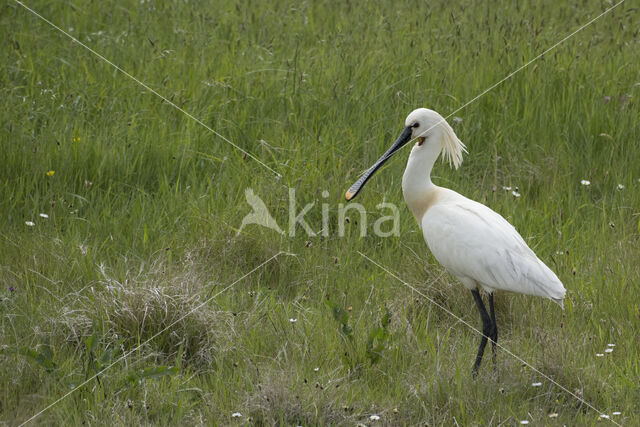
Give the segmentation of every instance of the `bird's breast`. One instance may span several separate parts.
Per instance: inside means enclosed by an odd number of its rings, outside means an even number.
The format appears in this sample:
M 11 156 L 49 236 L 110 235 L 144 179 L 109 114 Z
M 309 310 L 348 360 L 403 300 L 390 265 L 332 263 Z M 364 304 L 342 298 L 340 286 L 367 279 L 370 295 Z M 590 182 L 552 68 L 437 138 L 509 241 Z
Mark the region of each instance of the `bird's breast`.
M 436 204 L 442 198 L 442 193 L 438 187 L 432 186 L 434 187 L 424 191 L 416 192 L 403 191 L 403 194 L 405 201 L 412 212 L 420 228 L 422 228 L 422 220 L 427 211 Z

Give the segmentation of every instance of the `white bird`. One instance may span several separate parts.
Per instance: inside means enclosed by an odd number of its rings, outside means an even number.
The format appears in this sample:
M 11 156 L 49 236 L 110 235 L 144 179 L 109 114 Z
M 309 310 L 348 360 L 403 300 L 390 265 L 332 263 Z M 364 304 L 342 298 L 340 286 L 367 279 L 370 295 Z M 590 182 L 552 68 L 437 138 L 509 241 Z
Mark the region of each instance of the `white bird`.
M 558 277 L 536 256 L 513 226 L 500 215 L 484 205 L 469 199 L 452 190 L 435 185 L 431 180 L 431 171 L 440 153 L 457 169 L 461 162 L 465 146 L 457 137 L 451 127 L 441 115 L 431 109 L 419 108 L 410 113 L 406 120 L 403 132 L 391 147 L 346 193 L 346 200 L 352 200 L 372 175 L 396 152 L 410 141 L 418 139 L 411 151 L 402 181 L 403 197 L 416 219 L 430 250 L 441 265 L 471 291 L 483 323 L 483 334 L 473 368 L 474 375 L 480 366 L 488 338 L 492 340 L 493 356 L 495 362 L 495 347 L 498 337 L 493 298 L 494 291 L 503 290 L 549 298 L 562 306 L 566 291 Z M 489 294 L 489 313 L 486 308 L 479 292 L 480 287 Z

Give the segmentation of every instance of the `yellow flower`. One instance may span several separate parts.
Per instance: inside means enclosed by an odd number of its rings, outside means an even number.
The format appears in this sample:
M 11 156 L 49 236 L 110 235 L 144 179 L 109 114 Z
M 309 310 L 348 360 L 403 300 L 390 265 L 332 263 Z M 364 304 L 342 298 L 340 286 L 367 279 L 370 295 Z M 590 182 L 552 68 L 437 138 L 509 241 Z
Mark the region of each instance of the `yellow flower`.
M 50 177 L 54 176 L 55 172 L 55 170 L 50 170 L 46 172 L 46 176 Z
M 74 137 L 73 140 L 74 143 L 76 143 L 80 141 L 80 137 Z

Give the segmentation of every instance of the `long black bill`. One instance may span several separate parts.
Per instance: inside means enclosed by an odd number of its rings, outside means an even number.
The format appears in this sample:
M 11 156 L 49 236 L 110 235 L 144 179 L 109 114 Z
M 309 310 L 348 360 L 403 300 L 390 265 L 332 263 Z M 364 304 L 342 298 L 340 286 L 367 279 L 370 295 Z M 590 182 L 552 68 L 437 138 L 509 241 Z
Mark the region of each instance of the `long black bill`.
M 408 125 L 395 142 L 380 158 L 376 163 L 372 166 L 349 188 L 345 194 L 346 201 L 351 201 L 360 191 L 375 172 L 398 150 L 411 140 L 412 128 Z

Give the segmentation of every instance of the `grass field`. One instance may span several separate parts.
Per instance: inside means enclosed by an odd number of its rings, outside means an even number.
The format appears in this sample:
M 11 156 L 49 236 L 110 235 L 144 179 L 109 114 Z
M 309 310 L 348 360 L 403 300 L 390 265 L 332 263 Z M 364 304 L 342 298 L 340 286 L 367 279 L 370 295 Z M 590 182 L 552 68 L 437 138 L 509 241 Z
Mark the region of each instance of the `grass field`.
M 41 425 L 119 424 L 448 425 L 514 425 L 525 419 L 536 425 L 608 425 L 599 412 L 626 426 L 640 423 L 640 104 L 640 10 L 629 0 L 449 119 L 469 152 L 459 171 L 438 162 L 433 181 L 490 206 L 514 224 L 539 257 L 556 272 L 568 290 L 564 311 L 546 299 L 503 293 L 496 295 L 501 344 L 596 408 L 597 412 L 502 351 L 494 370 L 487 355 L 476 381 L 470 374 L 480 336 L 363 257 L 360 251 L 472 325 L 481 326 L 472 298 L 432 257 L 402 197 L 400 184 L 408 147 L 374 177 L 358 199 L 367 209 L 367 236 L 361 235 L 357 212 L 349 210 L 344 237 L 338 233 L 344 191 L 394 141 L 411 109 L 423 106 L 447 115 L 612 5 L 608 1 L 391 2 L 272 1 L 268 2 L 28 1 L 28 5 L 282 175 L 278 176 L 10 0 L 0 5 L 0 340 L 0 423 L 17 426 L 89 378 L 88 382 L 32 421 Z M 262 199 L 286 234 L 254 225 L 239 228 L 251 208 L 244 199 L 247 187 Z M 400 206 L 399 236 L 377 237 L 372 222 L 388 213 L 375 207 L 384 200 Z M 315 202 L 305 219 L 318 234 L 310 237 L 300 226 L 288 234 L 290 188 L 295 189 L 296 212 Z M 328 229 L 322 234 L 324 205 Z M 518 198 L 502 187 L 518 188 Z

